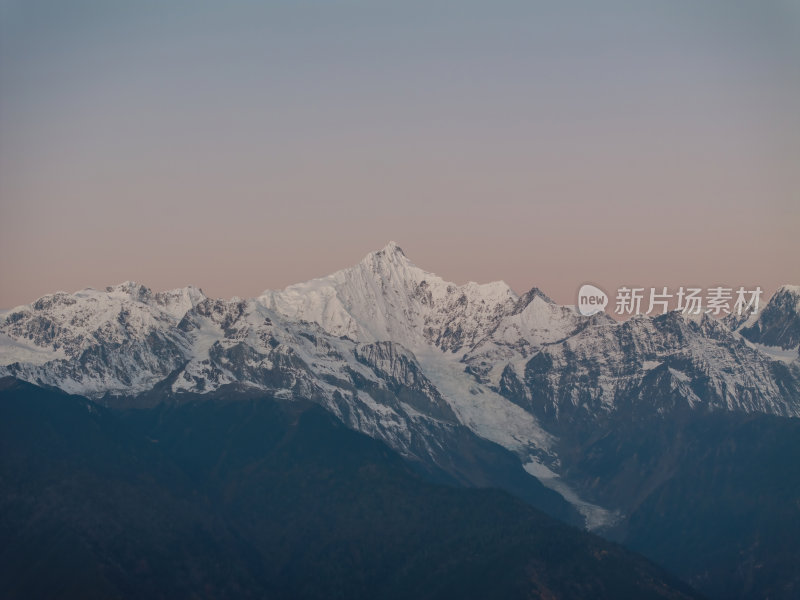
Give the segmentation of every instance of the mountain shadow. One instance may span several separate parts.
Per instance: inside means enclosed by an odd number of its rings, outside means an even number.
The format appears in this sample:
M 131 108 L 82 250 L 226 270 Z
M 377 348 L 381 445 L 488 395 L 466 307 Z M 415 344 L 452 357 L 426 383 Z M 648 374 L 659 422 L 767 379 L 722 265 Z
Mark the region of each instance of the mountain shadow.
M 317 405 L 267 398 L 162 406 L 124 418 L 87 400 L 7 379 L 0 381 L 0 530 L 4 542 L 0 564 L 0 595 L 5 598 L 165 598 L 188 597 L 249 598 L 696 598 L 691 589 L 635 553 L 556 521 L 503 491 L 454 488 L 425 481 L 385 444 L 348 429 Z

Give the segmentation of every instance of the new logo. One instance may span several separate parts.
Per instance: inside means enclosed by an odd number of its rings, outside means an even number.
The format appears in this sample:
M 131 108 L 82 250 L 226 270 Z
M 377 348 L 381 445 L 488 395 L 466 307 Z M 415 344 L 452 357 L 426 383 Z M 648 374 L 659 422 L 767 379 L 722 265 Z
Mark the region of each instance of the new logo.
M 608 297 L 605 292 L 593 285 L 589 284 L 585 284 L 581 286 L 578 295 L 578 309 L 580 313 L 585 316 L 591 316 L 595 314 L 603 312 L 608 303 Z

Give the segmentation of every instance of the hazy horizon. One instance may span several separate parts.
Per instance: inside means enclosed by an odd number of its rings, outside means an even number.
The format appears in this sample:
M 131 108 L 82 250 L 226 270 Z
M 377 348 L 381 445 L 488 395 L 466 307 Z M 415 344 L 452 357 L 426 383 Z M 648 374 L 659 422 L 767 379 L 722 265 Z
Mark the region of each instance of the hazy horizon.
M 536 285 L 561 304 L 572 304 L 579 285 L 591 281 L 610 292 L 620 286 L 762 286 L 766 297 L 781 284 L 800 284 L 800 3 L 790 0 L 638 3 L 628 2 L 549 4 L 513 2 L 296 3 L 208 2 L 125 3 L 0 0 L 0 308 L 11 308 L 58 290 L 99 289 L 132 279 L 159 291 L 194 284 L 213 297 L 246 297 L 332 273 L 395 240 L 417 266 L 457 283 L 504 280 L 519 294 Z

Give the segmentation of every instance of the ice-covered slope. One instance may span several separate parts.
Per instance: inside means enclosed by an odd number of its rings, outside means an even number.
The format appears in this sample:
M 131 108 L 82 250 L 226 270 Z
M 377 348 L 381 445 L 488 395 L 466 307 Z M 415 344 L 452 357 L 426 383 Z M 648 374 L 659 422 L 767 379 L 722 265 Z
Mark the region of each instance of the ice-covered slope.
M 391 340 L 410 348 L 432 345 L 444 351 L 453 352 L 470 347 L 490 331 L 502 317 L 512 312 L 519 298 L 507 284 L 499 282 L 480 285 L 472 282 L 459 287 L 413 265 L 393 241 L 381 250 L 369 254 L 356 266 L 339 271 L 330 276 L 291 286 L 281 291 L 267 291 L 258 300 L 291 320 L 314 321 L 331 334 L 365 342 Z
M 510 316 L 521 322 L 523 327 L 536 318 L 528 305 L 520 306 L 520 299 L 507 284 L 500 282 L 481 285 L 471 282 L 460 286 L 446 281 L 413 265 L 393 241 L 381 250 L 371 253 L 357 265 L 326 277 L 278 291 L 267 291 L 258 299 L 265 305 L 290 319 L 314 322 L 333 336 L 345 336 L 359 342 L 393 342 L 415 353 L 424 372 L 461 422 L 482 437 L 500 444 L 526 458 L 547 454 L 552 436 L 543 431 L 533 416 L 475 379 L 460 362 L 464 352 L 486 337 Z M 545 326 L 546 317 L 538 320 Z
M 800 416 L 800 365 L 781 362 L 755 348 L 720 322 L 705 316 L 698 322 L 673 312 L 654 318 L 634 318 L 621 324 L 602 320 L 588 325 L 565 340 L 545 346 L 531 355 L 525 355 L 505 367 L 497 385 L 504 394 L 544 419 L 551 421 L 594 420 L 619 411 L 629 414 L 666 414 L 683 408 L 768 413 L 786 416 Z
M 87 289 L 71 294 L 60 292 L 42 297 L 31 304 L 18 307 L 7 312 L 0 326 L 0 359 L 6 373 L 36 383 L 56 386 L 70 392 L 96 396 L 109 392 L 137 393 L 147 391 L 182 364 L 188 348 L 185 338 L 176 327 L 185 312 L 206 298 L 198 288 L 190 287 L 156 294 L 143 286 L 130 281 L 104 290 Z
M 739 330 L 744 337 L 753 342 L 768 346 L 797 351 L 800 349 L 800 286 L 792 285 L 784 285 L 776 291 L 765 308 L 752 318 L 740 325 Z

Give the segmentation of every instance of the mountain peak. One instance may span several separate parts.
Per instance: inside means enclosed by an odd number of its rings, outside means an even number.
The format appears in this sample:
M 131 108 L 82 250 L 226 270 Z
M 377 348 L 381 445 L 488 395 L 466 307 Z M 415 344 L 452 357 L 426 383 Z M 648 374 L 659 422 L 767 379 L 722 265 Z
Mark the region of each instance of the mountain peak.
M 386 262 L 409 263 L 408 259 L 401 247 L 395 241 L 391 241 L 381 249 L 372 252 L 367 255 L 362 262 L 372 263 L 373 262 Z
M 764 311 L 772 310 L 775 311 L 780 311 L 788 313 L 797 313 L 800 317 L 800 286 L 784 284 L 780 286 L 768 301 Z
M 134 300 L 146 303 L 148 299 L 152 296 L 152 292 L 150 289 L 143 285 L 133 281 L 126 281 L 114 286 L 106 286 L 105 291 L 110 294 L 115 294 L 115 293 L 128 295 Z
M 401 247 L 394 241 L 390 241 L 387 245 L 378 252 L 388 254 L 397 254 L 405 256 L 405 254 Z
M 389 242 L 385 247 L 370 253 L 356 266 L 342 271 L 346 272 L 353 269 L 363 269 L 382 280 L 398 283 L 403 281 L 413 286 L 419 280 L 434 276 L 420 269 L 410 261 L 401 248 L 394 242 Z
M 796 298 L 800 298 L 800 285 L 794 285 L 784 284 L 779 287 L 776 291 L 773 297 L 786 296 L 790 296 Z
M 800 286 L 794 285 L 782 285 L 770 299 L 765 307 L 757 313 L 757 318 L 751 325 L 743 327 L 740 331 L 741 335 L 753 342 L 759 343 L 769 346 L 778 346 L 785 350 L 797 348 L 800 344 Z
M 520 312 L 526 308 L 534 299 L 539 298 L 548 304 L 555 304 L 555 302 L 550 298 L 538 287 L 532 287 L 531 289 L 520 297 L 514 310 L 514 314 Z

